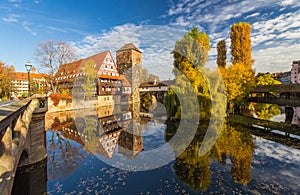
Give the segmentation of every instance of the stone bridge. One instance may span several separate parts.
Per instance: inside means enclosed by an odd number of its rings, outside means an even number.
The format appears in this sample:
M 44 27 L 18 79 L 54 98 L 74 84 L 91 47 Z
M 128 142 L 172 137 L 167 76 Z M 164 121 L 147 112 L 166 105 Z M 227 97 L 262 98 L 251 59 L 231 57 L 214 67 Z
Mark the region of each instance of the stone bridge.
M 47 97 L 43 96 L 34 96 L 21 101 L 15 102 L 11 104 L 0 107 L 0 179 L 0 189 L 1 195 L 10 195 L 13 186 L 14 178 L 17 167 L 23 166 L 36 163 L 46 158 L 47 156 L 46 148 L 45 125 L 45 114 L 47 111 Z

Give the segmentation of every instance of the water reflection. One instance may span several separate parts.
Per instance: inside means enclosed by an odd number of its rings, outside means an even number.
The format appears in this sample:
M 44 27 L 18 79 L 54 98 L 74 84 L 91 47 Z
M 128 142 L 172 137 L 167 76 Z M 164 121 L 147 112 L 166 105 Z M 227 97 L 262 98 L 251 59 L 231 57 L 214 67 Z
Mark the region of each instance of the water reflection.
M 99 118 L 91 115 L 98 110 L 82 111 L 80 116 L 76 116 L 79 112 L 68 112 L 47 114 L 47 146 L 48 154 L 47 169 L 44 169 L 44 175 L 47 174 L 47 178 L 41 181 L 41 189 L 47 190 L 49 194 L 86 194 L 90 193 L 133 194 L 148 193 L 155 194 L 159 193 L 166 194 L 186 193 L 193 194 L 218 193 L 235 193 L 248 194 L 254 192 L 266 194 L 275 193 L 289 194 L 298 192 L 300 188 L 296 181 L 300 180 L 300 152 L 294 149 L 260 137 L 252 135 L 245 127 L 227 122 L 221 128 L 216 121 L 211 127 L 215 128 L 214 132 L 219 135 L 217 140 L 209 139 L 204 142 L 209 122 L 201 122 L 194 138 L 188 148 L 173 161 L 157 169 L 144 172 L 134 172 L 124 171 L 106 164 L 94 157 L 100 155 L 108 161 L 119 163 L 134 161 L 142 156 L 143 152 L 156 147 L 170 140 L 176 132 L 179 123 L 174 121 L 166 121 L 166 124 L 155 124 L 149 125 L 151 118 L 140 123 L 141 119 L 134 117 L 126 105 L 125 109 L 121 109 L 121 113 L 112 115 L 107 111 Z M 204 154 L 199 151 L 201 147 L 205 148 L 211 144 L 214 146 Z M 175 146 L 170 145 L 175 154 L 179 151 L 180 144 Z M 23 181 L 29 176 L 23 176 L 19 180 Z M 189 131 L 188 121 L 185 130 Z M 18 195 L 21 189 L 15 189 Z M 49 190 L 45 189 L 46 183 Z M 17 186 L 25 185 L 21 183 Z
M 222 165 L 226 165 L 227 159 L 230 160 L 231 166 L 232 181 L 236 183 L 245 185 L 249 183 L 251 179 L 250 168 L 251 170 L 251 159 L 255 147 L 252 135 L 247 132 L 227 124 L 223 129 L 220 136 L 212 149 L 203 156 L 200 156 L 198 152 L 200 146 L 202 142 L 206 126 L 205 125 L 201 125 L 198 130 L 195 138 L 188 148 L 176 159 L 174 167 L 176 173 L 179 179 L 183 181 L 188 186 L 195 191 L 206 191 L 211 183 L 211 174 L 210 165 L 213 160 L 218 162 Z
M 262 119 L 269 120 L 273 117 L 277 115 L 281 114 L 281 111 L 279 106 L 275 104 L 270 104 L 254 103 L 250 103 L 249 108 L 250 106 L 250 109 L 257 118 Z
M 275 104 L 252 103 L 251 103 L 250 104 L 250 111 L 251 109 L 253 116 L 260 119 L 269 120 L 274 120 L 273 118 L 281 114 L 284 114 L 284 120 L 285 122 L 293 124 L 298 125 L 300 126 L 300 107 L 281 107 Z M 278 121 L 276 122 L 280 122 L 282 121 Z

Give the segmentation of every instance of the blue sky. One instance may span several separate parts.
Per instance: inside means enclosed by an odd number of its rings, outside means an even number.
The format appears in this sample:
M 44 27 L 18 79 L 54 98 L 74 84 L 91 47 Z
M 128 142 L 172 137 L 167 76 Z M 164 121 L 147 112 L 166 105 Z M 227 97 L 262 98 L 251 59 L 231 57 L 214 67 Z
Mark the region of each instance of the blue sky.
M 174 47 L 175 41 L 181 38 L 184 33 L 195 26 L 201 31 L 205 31 L 210 38 L 212 48 L 209 53 L 210 57 L 206 67 L 215 67 L 216 49 L 216 43 L 222 39 L 226 39 L 229 55 L 230 53 L 230 28 L 233 23 L 242 21 L 249 22 L 253 28 L 251 34 L 253 51 L 252 56 L 255 61 L 254 67 L 257 72 L 289 71 L 293 60 L 300 60 L 300 1 L 296 0 L 186 0 L 173 1 L 169 0 L 134 0 L 130 1 L 120 0 L 113 0 L 107 1 L 95 0 L 3 0 L 0 3 L 0 60 L 9 65 L 14 65 L 17 71 L 25 71 L 24 65 L 28 59 L 36 66 L 38 66 L 34 59 L 34 50 L 39 42 L 48 40 L 67 41 L 76 46 L 81 57 L 85 57 L 109 49 L 114 56 L 116 50 L 126 43 L 132 42 L 143 51 L 143 67 L 165 79 L 172 77 L 172 68 L 173 62 L 171 52 Z

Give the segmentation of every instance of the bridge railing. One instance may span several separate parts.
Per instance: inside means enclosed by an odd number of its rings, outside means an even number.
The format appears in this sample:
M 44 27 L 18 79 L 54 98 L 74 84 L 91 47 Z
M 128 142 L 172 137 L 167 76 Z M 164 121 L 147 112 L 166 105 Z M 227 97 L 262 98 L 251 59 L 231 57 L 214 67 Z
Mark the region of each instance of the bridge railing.
M 16 169 L 18 165 L 24 165 L 32 163 L 37 159 L 34 155 L 33 158 L 28 158 L 22 159 L 23 152 L 27 149 L 25 156 L 33 152 L 34 148 L 29 148 L 31 147 L 29 131 L 31 124 L 32 117 L 35 112 L 39 115 L 39 113 L 43 113 L 47 111 L 47 101 L 46 97 L 39 97 L 35 96 L 30 98 L 0 107 L 0 190 L 1 194 L 10 194 L 12 188 L 13 180 Z

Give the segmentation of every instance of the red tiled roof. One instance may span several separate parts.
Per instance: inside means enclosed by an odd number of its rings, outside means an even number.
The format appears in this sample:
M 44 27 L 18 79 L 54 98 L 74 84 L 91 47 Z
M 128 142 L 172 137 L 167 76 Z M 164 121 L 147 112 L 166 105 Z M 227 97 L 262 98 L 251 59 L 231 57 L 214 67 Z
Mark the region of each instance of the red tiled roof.
M 14 80 L 23 80 L 27 81 L 28 79 L 28 73 L 26 72 L 15 72 L 15 76 Z M 41 78 L 48 79 L 49 77 L 50 76 L 46 74 L 30 73 L 30 74 L 30 78 L 31 80 L 35 78 L 36 79 L 43 79 Z
M 95 69 L 98 71 L 103 63 L 104 60 L 107 54 L 111 54 L 109 50 L 102 52 L 86 58 L 85 59 L 81 59 L 77 61 L 71 63 L 60 65 L 58 72 L 55 74 L 55 78 L 63 78 L 63 80 L 67 80 L 72 81 L 78 76 L 83 73 L 81 67 L 83 67 L 86 62 L 90 60 L 93 60 L 96 64 Z M 104 78 L 118 79 L 118 76 L 113 76 L 101 74 L 102 75 L 98 75 L 99 77 Z

